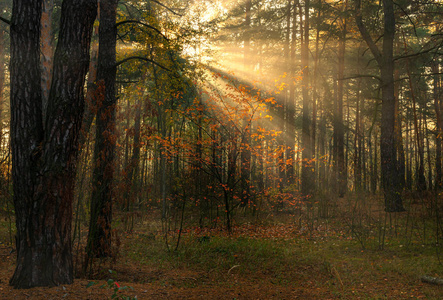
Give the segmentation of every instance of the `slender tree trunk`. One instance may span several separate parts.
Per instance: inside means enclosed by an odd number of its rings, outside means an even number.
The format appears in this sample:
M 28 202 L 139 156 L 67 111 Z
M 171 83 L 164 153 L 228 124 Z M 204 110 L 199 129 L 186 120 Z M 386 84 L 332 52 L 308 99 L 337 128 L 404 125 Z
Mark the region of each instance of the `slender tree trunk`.
M 428 165 L 428 184 L 429 190 L 432 190 L 433 184 L 433 182 L 432 177 L 433 179 L 432 172 L 432 162 L 429 139 L 428 132 L 428 128 L 425 113 L 423 113 L 423 118 L 424 126 L 423 133 L 424 137 L 426 140 L 427 161 Z
M 302 166 L 301 182 L 302 186 L 301 191 L 304 198 L 307 199 L 312 196 L 314 189 L 314 166 L 312 161 L 313 155 L 313 149 L 311 149 L 312 144 L 311 139 L 311 133 L 310 131 L 312 123 L 310 119 L 310 104 L 311 98 L 309 92 L 309 86 L 310 82 L 309 77 L 309 16 L 310 0 L 305 0 L 304 15 L 304 36 L 301 51 L 302 67 L 303 71 L 302 88 L 303 105 L 302 128 L 302 142 L 303 148 L 302 155 L 303 159 Z
M 141 140 L 141 100 L 143 96 L 143 92 L 141 92 L 141 95 L 138 95 L 134 122 L 133 133 L 133 147 L 132 154 L 127 167 L 127 179 L 125 191 L 126 204 L 126 211 L 131 211 L 131 206 L 137 202 L 140 182 L 139 179 L 139 175 Z
M 361 174 L 362 176 L 361 167 L 361 137 L 360 128 L 361 122 L 360 117 L 361 119 L 360 113 L 361 109 L 360 108 L 360 80 L 358 80 L 357 89 L 356 94 L 357 92 L 356 101 L 356 117 L 355 124 L 354 145 L 354 185 L 355 191 L 361 191 L 362 187 L 362 181 Z
M 95 117 L 97 110 L 97 105 L 98 99 L 103 99 L 104 89 L 103 83 L 101 86 L 97 86 L 96 82 L 97 80 L 97 72 L 98 50 L 98 33 L 99 25 L 94 23 L 93 35 L 91 47 L 91 55 L 88 74 L 87 83 L 87 89 L 85 99 L 85 110 L 83 119 L 82 126 L 81 134 L 79 144 L 79 148 L 82 149 L 85 143 L 90 132 L 91 126 Z M 99 7 L 97 13 L 97 18 L 100 18 Z
M 314 65 L 313 76 L 310 78 L 312 83 L 312 127 L 311 142 L 312 156 L 314 160 L 313 165 L 314 163 L 314 169 L 318 171 L 318 156 L 316 156 L 316 142 L 317 136 L 316 138 L 317 128 L 317 110 L 318 110 L 317 106 L 319 102 L 318 88 L 317 85 L 319 57 L 319 52 L 320 30 L 320 24 L 317 23 L 315 45 L 315 50 Z M 319 7 L 317 10 L 317 17 L 320 21 L 321 15 L 321 10 Z M 315 186 L 316 178 L 315 173 L 313 176 L 313 183 Z M 322 3 L 319 1 L 320 5 Z
M 337 154 L 336 167 L 338 174 L 338 193 L 339 197 L 343 197 L 345 195 L 347 188 L 347 178 L 345 161 L 344 140 L 343 108 L 343 98 L 344 76 L 345 62 L 346 36 L 346 18 L 343 18 L 342 25 L 342 31 L 339 39 L 338 60 L 338 72 L 337 101 L 335 121 L 334 128 L 335 134 L 337 141 Z M 343 10 L 346 11 L 347 9 L 347 0 L 345 2 Z
M 288 50 L 286 56 L 287 65 L 289 68 L 289 94 L 287 100 L 286 140 L 286 175 L 288 184 L 293 184 L 295 177 L 294 178 L 295 144 L 295 103 L 296 99 L 295 90 L 295 75 L 296 61 L 295 63 L 296 55 L 296 48 L 297 44 L 296 42 L 297 24 L 296 20 L 297 16 L 297 8 L 294 0 L 294 4 L 289 0 L 287 8 L 287 44 Z M 291 26 L 291 18 L 292 20 L 292 29 Z
M 410 132 L 411 128 L 408 120 L 406 123 L 406 137 L 405 135 L 406 141 L 406 189 L 408 190 L 412 190 L 412 164 L 411 145 L 410 147 L 411 141 Z
M 251 151 L 250 147 L 251 141 L 250 134 L 251 126 L 248 113 L 245 113 L 243 120 L 244 131 L 243 132 L 240 148 L 241 153 L 240 157 L 241 163 L 241 202 L 243 206 L 247 205 L 250 200 L 250 193 L 251 159 Z M 245 10 L 245 26 L 246 30 L 244 40 L 244 44 L 245 48 L 244 57 L 245 70 L 251 77 L 252 67 L 251 69 L 250 44 L 251 36 L 250 32 L 251 22 L 251 12 L 252 2 L 251 0 L 247 0 Z
M 5 69 L 6 63 L 5 54 L 4 50 L 6 45 L 5 34 L 5 24 L 0 24 L 0 150 L 2 149 L 3 133 L 3 105 L 4 100 L 3 93 L 5 78 Z M 0 2 L 0 11 L 3 11 L 3 8 L 4 4 Z
M 440 190 L 442 185 L 442 145 L 442 141 L 441 134 L 442 136 L 443 123 L 441 113 L 441 103 L 439 95 L 440 83 L 440 79 L 438 74 L 439 72 L 439 65 L 436 61 L 432 66 L 432 70 L 434 74 L 433 77 L 433 87 L 434 107 L 437 121 L 436 124 L 436 141 L 435 139 L 436 146 L 436 151 L 435 174 L 436 172 L 435 181 L 435 186 L 436 190 Z
M 88 240 L 86 248 L 87 258 L 85 265 L 87 267 L 87 262 L 94 257 L 106 257 L 111 255 L 111 232 L 112 210 L 113 195 L 112 191 L 114 175 L 114 161 L 116 140 L 115 123 L 116 98 L 115 91 L 116 69 L 116 14 L 117 0 L 100 0 L 99 52 L 98 57 L 97 80 L 99 84 L 104 86 L 104 93 L 99 100 L 96 121 L 96 135 L 93 161 L 94 165 L 92 183 L 93 188 L 91 198 L 91 216 L 89 228 Z
M 405 187 L 405 156 L 403 144 L 402 131 L 402 113 L 399 108 L 400 102 L 400 85 L 399 87 L 400 77 L 399 70 L 395 70 L 394 75 L 395 82 L 394 85 L 395 109 L 395 117 L 396 115 L 395 124 L 395 142 L 397 150 L 399 178 L 401 187 Z

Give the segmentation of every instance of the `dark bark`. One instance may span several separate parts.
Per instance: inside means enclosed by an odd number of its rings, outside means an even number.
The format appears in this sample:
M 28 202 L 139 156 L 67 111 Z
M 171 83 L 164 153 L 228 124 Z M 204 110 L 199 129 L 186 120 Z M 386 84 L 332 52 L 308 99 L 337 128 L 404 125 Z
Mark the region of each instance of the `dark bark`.
M 361 139 L 360 126 L 362 122 L 360 120 L 361 116 L 360 111 L 361 111 L 360 106 L 360 79 L 358 83 L 356 102 L 356 125 L 354 139 L 354 186 L 356 191 L 361 191 L 362 185 L 361 159 L 362 152 L 361 150 L 362 146 Z
M 432 70 L 434 74 L 433 78 L 433 82 L 434 88 L 433 86 L 434 107 L 437 121 L 436 126 L 436 151 L 435 174 L 436 172 L 435 181 L 435 187 L 437 190 L 441 189 L 442 181 L 442 155 L 441 157 L 442 149 L 441 145 L 442 141 L 441 137 L 443 125 L 441 113 L 441 103 L 439 95 L 440 79 L 438 75 L 439 71 L 439 66 L 437 62 L 432 65 Z
M 93 188 L 91 198 L 91 214 L 86 252 L 89 260 L 93 257 L 106 257 L 111 255 L 111 233 L 112 207 L 113 195 L 112 190 L 114 174 L 114 161 L 116 140 L 115 123 L 116 98 L 115 91 L 116 69 L 116 16 L 117 0 L 100 0 L 100 9 L 99 46 L 97 73 L 97 79 L 99 86 L 103 85 L 104 89 L 104 93 L 97 104 L 98 109 L 96 119 L 96 136 L 94 152 L 94 167 L 92 181 Z
M 287 59 L 289 68 L 289 92 L 287 104 L 287 128 L 286 132 L 287 136 L 286 149 L 286 176 L 289 184 L 293 184 L 295 179 L 294 169 L 295 153 L 295 144 L 296 132 L 295 128 L 296 86 L 294 81 L 296 69 L 296 54 L 297 40 L 296 36 L 297 32 L 297 9 L 296 0 L 292 5 L 292 1 L 288 1 L 288 15 L 287 19 L 288 25 L 287 31 L 288 53 Z M 292 30 L 292 40 L 289 36 Z M 291 23 L 291 17 L 292 19 L 292 29 L 289 24 Z M 292 6 L 292 12 L 290 11 Z
M 73 190 L 75 177 L 78 139 L 83 113 L 83 88 L 89 60 L 89 49 L 93 22 L 96 14 L 96 2 L 89 0 L 64 1 L 62 6 L 59 39 L 54 58 L 53 80 L 49 94 L 45 125 L 43 131 L 42 97 L 40 65 L 40 25 L 42 0 L 20 1 L 14 1 L 11 28 L 11 137 L 13 160 L 14 201 L 16 216 L 17 265 L 10 284 L 17 288 L 28 288 L 36 286 L 50 286 L 73 283 L 71 234 Z
M 312 152 L 313 154 L 311 135 L 310 105 L 311 97 L 310 99 L 309 86 L 310 81 L 309 78 L 309 15 L 310 1 L 306 0 L 304 10 L 304 34 L 301 52 L 303 74 L 302 85 L 303 108 L 302 125 L 302 147 L 303 145 L 302 156 L 303 160 L 302 165 L 301 183 L 302 185 L 301 189 L 302 195 L 306 200 L 311 197 L 314 190 L 314 171 L 313 157 Z
M 251 141 L 250 134 L 251 126 L 249 117 L 246 113 L 243 119 L 243 124 L 244 128 L 240 148 L 241 152 L 240 156 L 241 164 L 241 196 L 240 196 L 243 207 L 248 204 L 250 200 L 250 193 L 251 159 L 251 152 L 250 147 Z M 245 4 L 245 29 L 244 44 L 245 48 L 244 57 L 245 70 L 249 75 L 251 70 L 250 44 L 251 37 L 250 33 L 251 21 L 251 10 L 252 4 L 251 0 L 247 0 Z
M 92 43 L 91 41 L 90 61 L 87 82 L 87 88 L 85 98 L 85 108 L 82 127 L 79 144 L 79 148 L 82 149 L 87 140 L 90 130 L 92 124 L 96 114 L 97 110 L 97 99 L 101 99 L 104 89 L 103 85 L 100 87 L 96 85 L 97 77 L 98 44 L 98 25 L 94 25 Z M 97 18 L 99 18 L 99 8 L 97 14 Z
M 344 62 L 346 45 L 346 20 L 343 16 L 341 37 L 339 38 L 338 57 L 338 67 L 337 100 L 334 127 L 334 135 L 337 140 L 336 145 L 336 165 L 338 185 L 338 193 L 339 197 L 343 197 L 345 195 L 347 188 L 347 175 L 345 162 L 344 139 L 343 109 L 343 98 L 344 78 L 345 60 Z M 344 12 L 347 8 L 347 1 L 345 1 Z
M 400 75 L 398 70 L 395 70 L 394 77 L 395 83 L 394 87 L 395 107 L 395 143 L 397 150 L 398 169 L 399 175 L 400 184 L 402 188 L 405 186 L 405 156 L 403 144 L 402 131 L 402 114 L 399 108 L 400 103 L 399 102 L 400 97 L 399 96 L 399 91 Z
M 0 23 L 0 147 L 2 146 L 3 132 L 3 122 L 2 120 L 4 103 L 3 92 L 4 85 L 5 79 L 5 50 L 4 52 L 6 41 L 4 37 L 5 37 L 5 29 L 4 31 L 5 25 L 2 23 Z M 0 3 L 0 11 L 4 10 L 3 9 L 4 4 Z
M 380 69 L 381 77 L 382 103 L 381 129 L 380 144 L 381 174 L 381 179 L 385 201 L 385 210 L 388 212 L 399 212 L 404 211 L 402 201 L 401 188 L 396 156 L 395 137 L 395 107 L 394 84 L 394 71 L 393 48 L 395 33 L 395 23 L 394 6 L 392 0 L 383 0 L 384 23 L 383 44 L 382 51 L 380 51 L 367 30 L 364 24 L 360 9 L 361 0 L 356 0 L 356 6 L 355 19 L 360 32 L 376 60 Z
M 43 108 L 43 113 L 45 113 L 45 109 L 47 105 L 51 82 L 52 71 L 53 49 L 53 38 L 52 19 L 54 4 L 54 0 L 43 0 L 43 6 L 41 22 L 41 56 L 42 78 L 42 86 Z

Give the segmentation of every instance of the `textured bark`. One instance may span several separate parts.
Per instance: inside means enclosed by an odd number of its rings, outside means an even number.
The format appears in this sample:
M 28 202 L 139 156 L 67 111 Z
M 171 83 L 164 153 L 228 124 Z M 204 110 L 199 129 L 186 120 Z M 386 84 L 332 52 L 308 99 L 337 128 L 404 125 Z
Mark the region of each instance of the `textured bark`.
M 399 212 L 404 211 L 402 202 L 401 187 L 396 157 L 395 136 L 395 119 L 394 72 L 393 47 L 395 34 L 395 20 L 393 0 L 383 0 L 384 24 L 383 43 L 382 52 L 377 46 L 364 25 L 360 9 L 361 4 L 361 0 L 356 0 L 356 12 L 355 17 L 357 25 L 362 36 L 376 60 L 380 69 L 381 77 L 382 103 L 381 130 L 380 143 L 381 177 L 385 201 L 385 210 L 388 212 Z
M 14 196 L 16 220 L 17 265 L 10 284 L 17 288 L 27 288 L 37 286 L 49 286 L 72 283 L 73 279 L 71 236 L 73 190 L 76 166 L 78 136 L 83 112 L 83 87 L 89 59 L 89 49 L 92 26 L 96 12 L 96 3 L 90 0 L 63 1 L 59 39 L 54 58 L 54 68 L 53 79 L 49 95 L 45 126 L 43 131 L 42 96 L 40 66 L 40 27 L 42 0 L 14 1 L 11 28 L 11 138 Z
M 87 140 L 88 135 L 90 131 L 91 126 L 96 115 L 97 109 L 97 105 L 98 99 L 102 99 L 102 95 L 104 92 L 104 86 L 97 86 L 97 71 L 98 49 L 98 31 L 99 25 L 95 24 L 94 23 L 93 36 L 91 43 L 91 55 L 89 66 L 87 82 L 87 88 L 85 98 L 85 108 L 82 127 L 79 144 L 79 148 L 82 149 Z M 99 9 L 97 11 L 97 18 L 99 19 L 100 16 Z
M 42 75 L 41 79 L 42 85 L 43 109 L 44 114 L 47 106 L 51 82 L 53 57 L 53 39 L 52 20 L 54 1 L 52 0 L 44 0 L 41 21 L 41 55 Z
M 117 0 L 100 0 L 100 9 L 99 46 L 97 76 L 97 80 L 104 88 L 104 92 L 101 98 L 97 104 L 98 109 L 96 119 L 96 139 L 94 153 L 94 166 L 92 182 L 93 188 L 91 198 L 91 215 L 87 246 L 86 250 L 88 258 L 97 257 L 105 257 L 111 255 L 111 235 L 112 205 L 113 195 L 112 190 L 114 174 L 114 161 L 116 141 L 115 122 L 116 99 L 115 92 L 116 68 L 116 16 Z

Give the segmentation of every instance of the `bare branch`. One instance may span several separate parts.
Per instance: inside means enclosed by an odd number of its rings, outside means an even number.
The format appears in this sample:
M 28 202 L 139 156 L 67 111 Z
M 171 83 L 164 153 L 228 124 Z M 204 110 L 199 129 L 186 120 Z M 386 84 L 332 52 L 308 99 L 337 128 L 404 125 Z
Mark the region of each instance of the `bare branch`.
M 133 56 L 126 58 L 120 61 L 115 64 L 116 67 L 131 60 L 140 60 L 151 63 L 167 71 L 171 71 L 171 70 L 152 60 L 145 57 L 139 56 Z
M 11 21 L 0 16 L 0 21 L 2 21 L 7 24 L 10 25 L 11 25 Z
M 341 79 L 338 80 L 346 80 L 360 78 L 371 78 L 376 79 L 381 82 L 381 78 L 379 76 L 367 74 L 366 75 L 362 74 L 359 74 L 355 75 L 351 75 L 347 77 L 345 77 Z
M 175 15 L 182 17 L 183 15 L 176 12 L 172 9 L 161 3 L 156 0 L 150 0 L 153 2 L 157 4 L 166 9 Z
M 118 27 L 118 26 L 130 23 L 138 24 L 153 30 L 163 37 L 166 41 L 167 40 L 169 39 L 164 35 L 161 32 L 161 31 L 154 27 L 148 24 L 135 20 L 125 20 L 123 21 L 117 22 L 115 26 Z
M 379 65 L 382 65 L 382 55 L 379 49 L 376 44 L 373 40 L 363 23 L 361 11 L 361 0 L 355 0 L 355 18 L 357 26 L 358 27 L 361 34 L 361 35 L 366 42 L 369 48 L 377 61 Z

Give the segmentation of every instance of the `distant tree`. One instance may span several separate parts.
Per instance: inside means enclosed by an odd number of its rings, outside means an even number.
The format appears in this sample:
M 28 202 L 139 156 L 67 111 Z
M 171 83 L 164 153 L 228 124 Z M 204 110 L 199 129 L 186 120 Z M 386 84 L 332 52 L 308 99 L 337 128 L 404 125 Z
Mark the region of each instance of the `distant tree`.
M 309 63 L 309 16 L 310 2 L 309 0 L 305 0 L 304 11 L 304 18 L 303 36 L 301 54 L 301 62 L 303 75 L 302 88 L 303 107 L 302 118 L 302 145 L 303 149 L 302 154 L 303 159 L 301 179 L 301 190 L 303 197 L 307 197 L 311 196 L 314 189 L 315 179 L 314 174 L 313 153 L 311 137 L 311 125 L 312 123 L 310 119 L 310 103 L 311 99 L 309 89 L 309 78 L 310 74 Z

